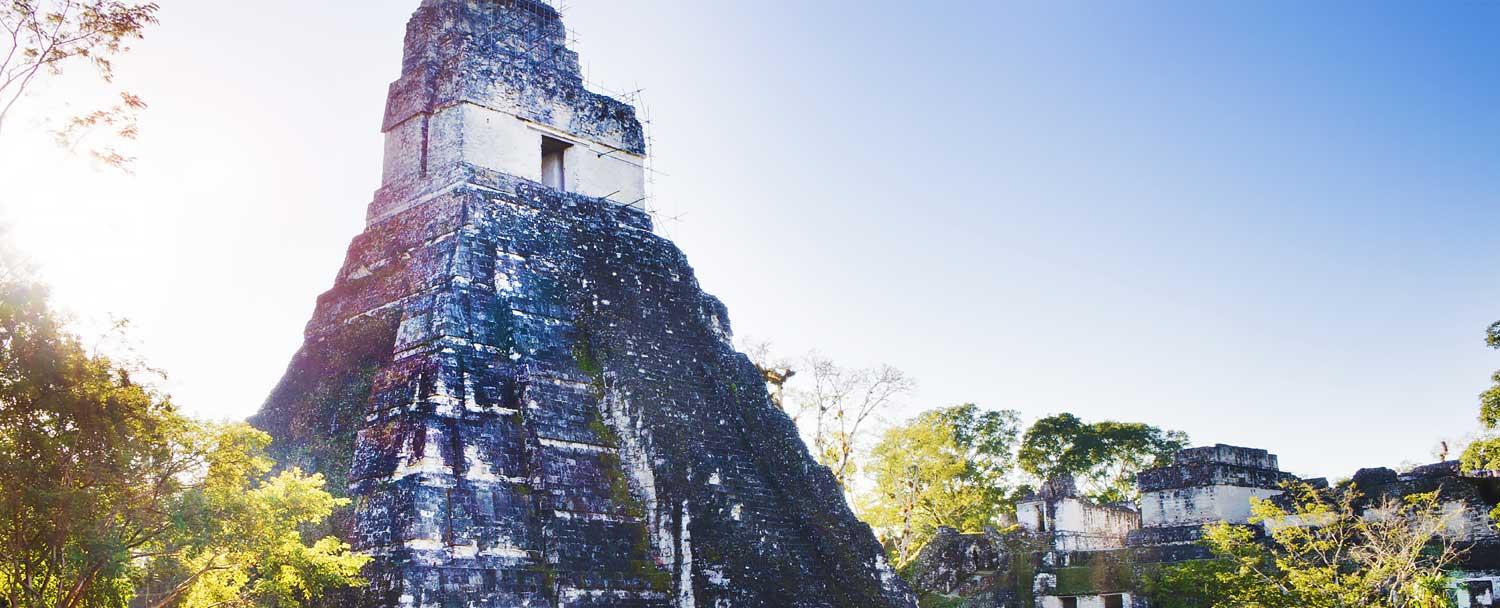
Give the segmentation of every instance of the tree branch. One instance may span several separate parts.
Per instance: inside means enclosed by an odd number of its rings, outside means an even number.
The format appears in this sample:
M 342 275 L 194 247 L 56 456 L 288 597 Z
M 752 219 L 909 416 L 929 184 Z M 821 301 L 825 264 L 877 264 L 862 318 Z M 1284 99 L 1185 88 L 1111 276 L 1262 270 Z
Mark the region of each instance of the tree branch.
M 214 557 L 201 569 L 193 574 L 187 579 L 183 581 L 164 597 L 151 604 L 149 608 L 165 608 L 177 600 L 180 596 L 188 591 L 197 580 L 209 572 L 228 569 L 228 566 L 220 566 L 216 565 L 218 557 Z

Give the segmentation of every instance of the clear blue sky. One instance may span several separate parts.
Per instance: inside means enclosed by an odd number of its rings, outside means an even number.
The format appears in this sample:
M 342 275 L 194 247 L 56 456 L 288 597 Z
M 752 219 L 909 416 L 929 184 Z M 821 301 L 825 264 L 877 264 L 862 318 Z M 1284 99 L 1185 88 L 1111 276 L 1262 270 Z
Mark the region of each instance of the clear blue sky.
M 1435 443 L 1474 431 L 1477 395 L 1500 358 L 1482 346 L 1482 329 L 1500 316 L 1500 118 L 1500 4 L 1475 2 L 719 2 L 572 0 L 567 15 L 591 79 L 617 90 L 645 89 L 656 138 L 657 206 L 684 218 L 662 226 L 687 252 L 706 287 L 727 301 L 740 334 L 772 341 L 789 354 L 816 348 L 849 365 L 890 362 L 917 377 L 921 390 L 901 414 L 967 401 L 1037 416 L 1069 410 L 1089 419 L 1139 420 L 1190 432 L 1196 441 L 1268 447 L 1299 473 L 1342 477 L 1356 468 L 1427 460 Z M 379 124 L 386 84 L 397 76 L 404 22 L 417 1 L 165 0 L 162 27 L 123 65 L 122 81 L 151 101 L 138 177 L 62 174 L 38 122 L 0 142 L 0 214 L 58 287 L 58 300 L 86 317 L 110 311 L 136 318 L 147 355 L 173 373 L 170 386 L 189 409 L 214 417 L 244 417 L 256 409 L 296 348 L 316 295 L 329 286 L 379 177 Z M 37 100 L 70 91 L 62 82 Z

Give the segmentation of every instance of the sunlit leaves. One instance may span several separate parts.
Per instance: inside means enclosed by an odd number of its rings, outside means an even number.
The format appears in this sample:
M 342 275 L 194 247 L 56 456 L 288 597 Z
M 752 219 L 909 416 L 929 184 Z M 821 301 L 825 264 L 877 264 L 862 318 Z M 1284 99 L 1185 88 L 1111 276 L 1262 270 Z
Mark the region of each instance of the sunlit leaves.
M 59 75 L 72 64 L 90 64 L 100 79 L 107 83 L 114 80 L 114 58 L 128 51 L 128 42 L 141 38 L 147 28 L 158 23 L 159 6 L 153 2 L 125 2 L 117 0 L 11 0 L 0 4 L 0 73 L 0 133 L 11 112 L 41 74 Z M 138 132 L 136 116 L 146 106 L 137 96 L 122 92 L 122 103 L 70 119 L 55 135 L 67 148 L 75 148 L 90 135 L 103 134 L 111 137 L 99 138 L 105 142 L 134 139 Z M 116 150 L 111 143 L 103 143 L 88 153 L 107 166 L 126 170 L 133 160 Z
M 183 607 L 189 608 L 227 605 L 248 606 L 293 606 L 316 605 L 328 590 L 360 584 L 359 571 L 370 558 L 350 552 L 349 545 L 329 536 L 310 544 L 304 543 L 300 531 L 305 525 L 323 522 L 335 509 L 349 503 L 326 492 L 322 475 L 308 476 L 295 469 L 256 483 L 263 473 L 260 459 L 234 458 L 234 462 L 209 476 L 211 480 L 204 488 L 207 504 L 221 519 L 215 532 L 185 551 L 172 556 L 184 570 L 198 575 L 185 590 Z M 259 431 L 250 431 L 244 438 L 259 443 Z
M 1452 517 L 1433 494 L 1421 494 L 1359 510 L 1359 495 L 1351 489 L 1329 492 L 1298 483 L 1287 486 L 1287 496 L 1277 501 L 1255 500 L 1251 526 L 1216 524 L 1205 528 L 1204 542 L 1216 559 L 1169 566 L 1147 577 L 1146 588 L 1162 608 L 1357 608 L 1448 608 L 1452 605 L 1446 590 L 1445 567 L 1457 560 L 1458 552 L 1443 534 Z M 1266 530 L 1266 541 L 1257 530 Z
M 368 560 L 333 538 L 305 544 L 301 529 L 323 521 L 344 502 L 325 491 L 323 477 L 290 470 L 271 477 L 273 464 L 266 454 L 270 436 L 249 426 L 205 424 L 180 415 L 164 397 L 138 381 L 146 369 L 92 354 L 47 306 L 46 293 L 0 244 L 0 604 L 15 608 L 110 608 L 135 604 L 149 607 L 230 605 L 279 606 L 314 605 L 325 590 L 359 583 L 358 570 Z
M 121 102 L 111 107 L 70 118 L 63 127 L 54 131 L 54 136 L 59 144 L 73 151 L 86 142 L 93 141 L 92 136 L 101 133 L 111 136 L 104 139 L 103 143 L 87 149 L 87 153 L 102 165 L 130 172 L 135 159 L 122 153 L 112 142 L 123 140 L 135 140 L 139 134 L 139 114 L 148 106 L 141 98 L 128 92 L 121 92 Z
M 1019 434 L 1019 415 L 1012 411 L 983 411 L 972 404 L 926 412 L 911 422 L 887 430 L 872 451 L 868 466 L 876 486 L 861 502 L 861 515 L 881 533 L 893 550 L 895 563 L 903 564 L 910 560 L 942 525 L 968 532 L 981 532 L 985 527 L 998 525 L 1001 515 L 1012 510 L 1015 463 L 1013 454 Z
M 46 290 L 27 279 L 12 256 L 0 251 L 0 366 L 0 586 L 12 606 L 118 606 L 121 588 L 129 588 L 127 561 L 130 553 L 155 540 L 171 528 L 164 498 L 181 488 L 180 475 L 191 470 L 193 458 L 178 448 L 193 426 L 178 415 L 167 400 L 132 379 L 140 370 L 91 354 L 48 308 Z
M 1467 447 L 1461 457 L 1461 462 L 1464 470 L 1471 473 L 1500 471 L 1500 436 L 1495 436 L 1500 427 L 1500 370 L 1491 375 L 1492 386 L 1479 395 L 1480 409 L 1480 421 L 1484 434 Z M 1500 321 L 1487 327 L 1485 339 L 1488 346 L 1494 349 L 1500 349 Z M 1500 509 L 1496 509 L 1496 518 L 1500 520 Z

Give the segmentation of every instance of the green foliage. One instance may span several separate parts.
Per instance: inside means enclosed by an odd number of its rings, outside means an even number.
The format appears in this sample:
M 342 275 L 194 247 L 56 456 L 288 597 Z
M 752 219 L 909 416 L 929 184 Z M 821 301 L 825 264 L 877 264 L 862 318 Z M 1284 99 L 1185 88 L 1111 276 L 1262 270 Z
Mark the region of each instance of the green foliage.
M 601 413 L 596 410 L 591 413 L 588 422 L 588 428 L 604 446 L 615 448 L 619 447 L 621 442 L 620 438 L 617 432 L 605 422 Z
M 272 463 L 264 453 L 270 437 L 245 425 L 208 425 L 181 416 L 166 398 L 135 380 L 144 370 L 90 353 L 47 306 L 46 291 L 28 278 L 11 257 L 0 251 L 0 603 L 15 608 L 123 607 L 135 599 L 143 606 L 297 606 L 332 587 L 358 583 L 357 572 L 366 560 L 332 538 L 304 545 L 299 529 L 322 520 L 341 502 L 323 490 L 323 478 L 291 471 L 269 478 Z M 138 587 L 148 588 L 145 596 L 135 598 Z
M 1146 424 L 1113 422 L 1085 423 L 1074 415 L 1066 413 L 1038 420 L 1026 433 L 1021 443 L 1018 460 L 1022 469 L 1042 482 L 1069 476 L 1077 480 L 1083 492 L 1099 502 L 1111 502 L 1132 499 L 1135 495 L 1135 476 L 1144 470 L 1169 464 L 1173 455 L 1188 445 L 1189 440 L 1186 434 L 1176 431 L 1165 431 Z
M 1152 605 L 1159 608 L 1204 608 L 1214 606 L 1216 600 L 1221 597 L 1221 579 L 1230 577 L 1234 571 L 1234 564 L 1231 560 L 1215 559 L 1188 562 L 1148 569 L 1141 575 L 1141 588 L 1152 601 Z
M 1500 370 L 1491 375 L 1492 386 L 1479 395 L 1481 408 L 1480 419 L 1484 429 L 1493 430 L 1500 424 Z
M 351 552 L 348 545 L 330 536 L 307 545 L 301 531 L 328 518 L 334 510 L 350 502 L 327 493 L 322 475 L 306 475 L 295 469 L 271 475 L 273 464 L 265 455 L 270 436 L 245 425 L 232 425 L 215 428 L 203 481 L 180 498 L 178 515 L 185 518 L 178 535 L 160 546 L 163 553 L 155 558 L 155 567 L 189 574 L 155 603 L 167 606 L 180 599 L 182 608 L 221 606 L 312 606 L 330 590 L 362 584 L 358 573 L 370 558 Z
M 132 380 L 132 370 L 91 354 L 48 307 L 46 290 L 30 280 L 13 257 L 0 252 L 0 592 L 11 606 L 120 606 L 129 599 L 130 571 L 123 559 L 169 527 L 153 489 L 172 491 L 180 486 L 176 477 L 194 464 L 173 449 L 191 428 L 165 399 Z
M 1475 472 L 1500 470 L 1500 438 L 1485 438 L 1471 443 L 1465 450 L 1461 458 L 1461 463 L 1465 471 L 1471 473 Z
M 1410 497 L 1402 502 L 1388 502 L 1372 511 L 1377 517 L 1362 517 L 1354 505 L 1357 497 L 1352 490 L 1343 491 L 1335 498 L 1302 483 L 1287 486 L 1292 505 L 1289 509 L 1265 500 L 1254 501 L 1252 524 L 1269 529 L 1269 542 L 1262 541 L 1251 527 L 1222 524 L 1207 527 L 1204 540 L 1216 559 L 1164 567 L 1148 576 L 1144 588 L 1164 608 L 1207 606 L 1229 608 L 1449 608 L 1454 605 L 1446 592 L 1445 569 L 1459 554 L 1442 535 L 1452 516 L 1443 509 L 1435 493 Z
M 579 370 L 592 377 L 597 377 L 603 374 L 603 367 L 594 353 L 590 342 L 586 337 L 582 337 L 574 344 L 573 353 L 576 364 Z
M 585 334 L 580 333 L 573 346 L 573 354 L 577 368 L 589 377 L 590 392 L 598 399 L 604 399 L 607 393 L 607 386 L 605 377 L 604 368 L 589 336 Z
M 918 608 L 965 608 L 967 603 L 964 598 L 954 597 L 949 597 L 934 593 L 929 592 L 920 594 L 918 604 Z
M 1492 386 L 1479 395 L 1480 407 L 1480 421 L 1484 435 L 1469 445 L 1461 456 L 1462 467 L 1467 472 L 1493 471 L 1500 470 L 1500 435 L 1496 435 L 1500 427 L 1500 370 L 1491 375 Z M 1487 346 L 1493 349 L 1500 349 L 1500 321 L 1487 327 L 1485 339 Z M 1493 518 L 1500 522 L 1500 507 L 1491 513 Z
M 1106 593 L 1127 591 L 1134 588 L 1134 577 L 1125 560 L 1101 556 L 1086 565 L 1058 568 L 1054 572 L 1057 578 L 1055 594 L 1063 596 L 1082 595 L 1095 595 Z
M 1018 606 L 1032 606 L 1036 604 L 1034 584 L 1038 565 L 1037 554 L 1048 546 L 1041 537 L 1025 534 L 1012 534 L 1006 538 L 1004 555 L 1009 556 L 1009 586 L 1017 592 Z
M 872 451 L 869 466 L 875 482 L 873 491 L 861 501 L 864 519 L 883 534 L 894 549 L 893 561 L 899 566 L 908 562 L 942 525 L 974 533 L 998 523 L 1000 515 L 1013 509 L 1012 480 L 1015 464 L 1013 454 L 1019 432 L 1019 415 L 1012 411 L 982 411 L 972 404 L 926 412 L 907 424 L 888 430 Z

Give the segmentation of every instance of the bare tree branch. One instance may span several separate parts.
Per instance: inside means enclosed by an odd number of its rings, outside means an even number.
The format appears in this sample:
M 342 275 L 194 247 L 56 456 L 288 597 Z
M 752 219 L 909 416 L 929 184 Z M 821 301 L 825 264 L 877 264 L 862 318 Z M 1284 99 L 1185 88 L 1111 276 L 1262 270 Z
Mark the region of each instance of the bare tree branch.
M 126 40 L 142 38 L 145 28 L 157 24 L 158 5 L 153 2 L 137 3 L 120 0 L 13 0 L 0 6 L 0 24 L 9 35 L 9 46 L 0 62 L 0 134 L 4 131 L 7 119 L 43 73 L 60 74 L 76 58 L 92 65 L 99 78 L 106 83 L 113 81 L 113 58 L 127 51 Z M 123 139 L 132 139 L 137 130 L 134 121 L 129 115 L 144 108 L 139 99 L 127 94 L 126 103 L 104 112 L 115 119 L 107 125 L 124 125 L 112 135 Z M 133 160 L 107 147 L 91 153 L 107 165 L 124 168 Z M 102 121 L 97 112 L 80 118 L 97 125 Z M 76 137 L 66 145 L 77 145 Z
M 807 356 L 801 366 L 808 371 L 812 385 L 810 389 L 796 392 L 797 412 L 794 418 L 811 427 L 813 452 L 820 462 L 830 469 L 841 486 L 847 487 L 850 479 L 856 472 L 855 458 L 872 418 L 879 412 L 892 406 L 898 398 L 913 391 L 915 383 L 897 368 L 887 366 L 871 369 L 846 369 L 816 353 Z

